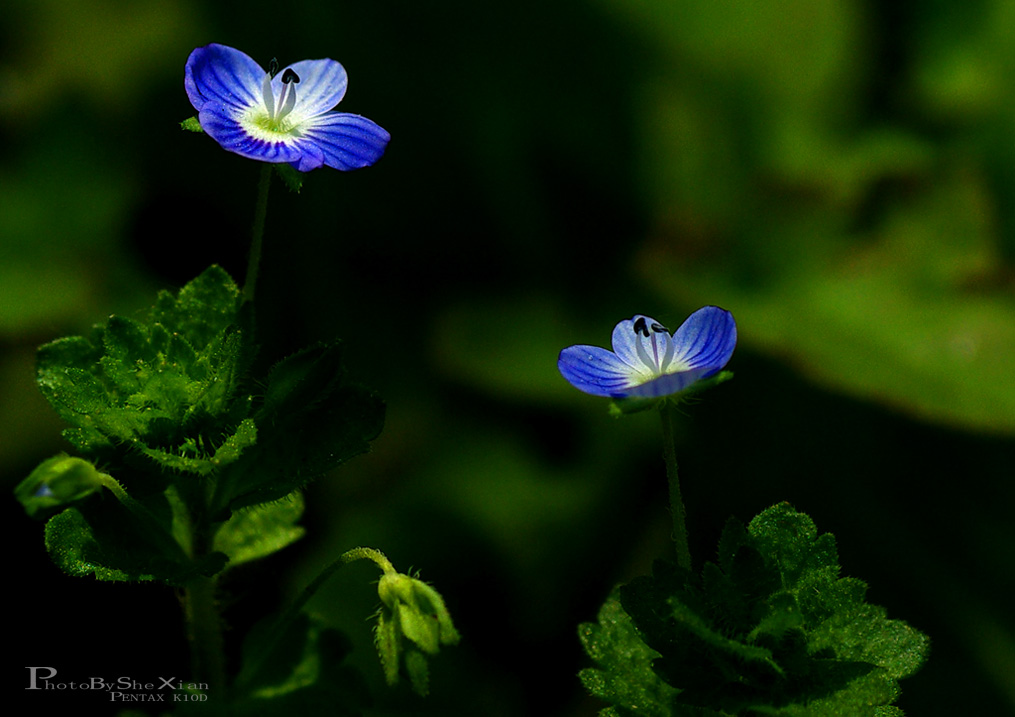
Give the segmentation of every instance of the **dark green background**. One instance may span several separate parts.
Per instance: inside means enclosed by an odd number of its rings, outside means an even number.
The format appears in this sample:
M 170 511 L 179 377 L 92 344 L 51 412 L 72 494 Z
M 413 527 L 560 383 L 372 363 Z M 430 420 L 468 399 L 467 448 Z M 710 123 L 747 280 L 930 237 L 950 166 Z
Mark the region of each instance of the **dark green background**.
M 242 49 L 263 64 L 329 56 L 347 66 L 351 88 L 339 109 L 366 115 L 392 132 L 390 150 L 377 166 L 355 173 L 313 172 L 298 197 L 274 185 L 258 297 L 265 366 L 307 342 L 342 337 L 355 374 L 387 398 L 389 422 L 372 452 L 308 490 L 307 539 L 235 579 L 226 613 L 234 642 L 260 613 L 287 598 L 339 552 L 362 543 L 384 550 L 399 569 L 418 568 L 446 597 L 465 640 L 433 662 L 434 693 L 425 701 L 377 686 L 377 714 L 592 715 L 574 673 L 586 664 L 575 634 L 616 582 L 641 573 L 665 550 L 668 519 L 657 423 L 651 414 L 611 420 L 604 403 L 572 390 L 555 371 L 556 352 L 573 342 L 606 345 L 615 322 L 645 312 L 673 328 L 701 304 L 721 304 L 738 318 L 741 342 L 730 366 L 737 376 L 686 409 L 678 447 L 695 560 L 710 558 L 727 515 L 746 519 L 784 499 L 838 537 L 843 571 L 871 583 L 870 599 L 932 636 L 931 661 L 902 686 L 908 715 L 1015 713 L 1015 489 L 1012 485 L 1015 425 L 1015 8 L 1005 1 L 643 0 L 315 3 L 16 0 L 5 5 L 0 37 L 0 472 L 10 489 L 41 460 L 63 449 L 56 418 L 33 384 L 34 347 L 116 313 L 134 315 L 152 302 L 155 289 L 178 287 L 215 261 L 241 280 L 259 167 L 178 126 L 193 113 L 182 87 L 183 65 L 193 47 L 215 41 Z M 174 594 L 164 587 L 103 584 L 61 576 L 44 555 L 42 532 L 11 499 L 4 504 L 10 620 L 33 630 L 8 644 L 10 688 L 37 710 L 56 704 L 54 695 L 24 692 L 27 665 L 55 665 L 62 679 L 183 677 L 187 662 Z M 376 606 L 372 569 L 357 565 L 335 580 L 312 605 L 350 635 L 369 681 L 381 681 L 365 618 Z M 100 695 L 63 695 L 70 706 L 108 707 Z

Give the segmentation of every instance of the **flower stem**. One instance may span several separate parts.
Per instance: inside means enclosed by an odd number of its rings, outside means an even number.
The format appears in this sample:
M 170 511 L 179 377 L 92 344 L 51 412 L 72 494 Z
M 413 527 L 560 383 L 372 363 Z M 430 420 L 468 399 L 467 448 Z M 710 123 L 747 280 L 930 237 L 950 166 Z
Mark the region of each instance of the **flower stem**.
M 255 288 L 261 255 L 271 175 L 273 169 L 271 164 L 264 164 L 262 168 L 258 186 L 258 190 L 247 269 L 243 290 L 244 299 L 251 302 L 254 298 Z
M 303 591 L 297 599 L 288 609 L 287 616 L 295 617 L 325 581 L 342 567 L 357 560 L 364 559 L 372 560 L 386 574 L 396 573 L 395 569 L 389 560 L 378 550 L 372 548 L 358 547 L 346 551 L 321 572 Z
M 686 522 L 686 513 L 679 483 L 673 425 L 674 405 L 667 401 L 660 408 L 663 437 L 663 451 L 669 488 L 673 526 L 672 536 L 675 544 L 678 565 L 687 570 L 691 570 L 691 560 Z
M 274 622 L 258 656 L 249 664 L 245 665 L 235 684 L 237 694 L 242 694 L 251 680 L 255 678 L 265 658 L 271 654 L 280 639 L 295 621 L 306 604 L 326 580 L 341 568 L 350 563 L 362 559 L 372 560 L 386 575 L 398 573 L 390 562 L 378 549 L 359 547 L 345 552 L 329 565 L 302 591 L 298 597 Z

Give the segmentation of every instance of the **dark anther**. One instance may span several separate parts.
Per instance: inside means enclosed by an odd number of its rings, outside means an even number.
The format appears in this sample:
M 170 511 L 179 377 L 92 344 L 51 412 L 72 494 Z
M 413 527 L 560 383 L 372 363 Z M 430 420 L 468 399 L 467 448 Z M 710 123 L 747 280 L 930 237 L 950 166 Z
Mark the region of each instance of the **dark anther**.
M 635 333 L 640 333 L 647 337 L 650 335 L 647 327 L 645 317 L 640 317 L 634 322 L 633 327 Z
M 657 333 L 662 332 L 668 333 L 668 331 L 665 327 L 658 323 L 653 323 L 651 327 L 652 330 Z
M 299 83 L 300 79 L 298 75 L 291 68 L 287 68 L 284 73 L 281 80 L 283 84 L 287 84 L 291 82 Z
M 276 75 L 279 69 L 279 64 L 276 58 L 272 58 L 269 64 L 269 75 L 273 77 Z

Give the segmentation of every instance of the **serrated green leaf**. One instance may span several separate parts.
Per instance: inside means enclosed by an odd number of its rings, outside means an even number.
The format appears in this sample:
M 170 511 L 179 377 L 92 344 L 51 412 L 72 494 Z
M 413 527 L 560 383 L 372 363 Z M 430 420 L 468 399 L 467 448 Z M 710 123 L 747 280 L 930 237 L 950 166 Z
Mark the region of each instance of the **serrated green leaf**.
M 184 335 L 199 352 L 229 326 L 239 322 L 240 290 L 226 271 L 214 264 L 185 286 L 175 295 L 166 291 L 160 292 L 151 315 L 151 322 L 161 324 L 171 331 Z
M 252 445 L 257 434 L 253 422 L 242 422 L 249 409 L 249 398 L 238 393 L 239 383 L 252 354 L 249 311 L 240 305 L 238 288 L 221 268 L 213 266 L 173 295 L 162 291 L 145 320 L 113 316 L 90 336 L 57 340 L 39 349 L 37 379 L 41 390 L 63 419 L 72 425 L 64 434 L 81 452 L 94 453 L 122 444 L 132 446 L 166 468 L 205 475 L 238 459 L 243 450 Z M 223 426 L 238 426 L 223 439 Z
M 652 661 L 660 655 L 647 646 L 640 638 L 630 618 L 621 605 L 618 591 L 614 590 L 600 609 L 597 623 L 584 623 L 579 626 L 579 637 L 586 652 L 599 667 L 584 669 L 578 674 L 587 692 L 606 702 L 648 717 L 669 717 L 673 714 L 670 707 L 676 691 L 657 676 L 652 669 Z
M 658 562 L 652 577 L 638 578 L 619 590 L 621 604 L 646 648 L 659 654 L 652 662 L 653 675 L 674 689 L 671 709 L 696 708 L 711 714 L 741 714 L 838 716 L 891 714 L 877 709 L 890 706 L 899 694 L 897 680 L 914 672 L 926 657 L 927 638 L 901 621 L 887 619 L 884 609 L 864 603 L 865 584 L 853 578 L 840 578 L 834 537 L 819 533 L 810 518 L 783 503 L 763 512 L 746 528 L 732 520 L 720 539 L 718 564 L 705 564 L 699 577 Z M 600 664 L 599 672 L 586 672 L 583 677 L 590 691 L 614 703 L 621 715 L 625 709 L 618 688 L 606 689 L 603 674 L 623 673 L 623 661 L 605 659 L 593 644 L 585 648 Z
M 302 515 L 304 507 L 303 496 L 297 492 L 286 499 L 234 512 L 230 518 L 217 532 L 214 541 L 214 549 L 228 555 L 230 568 L 274 553 L 301 538 L 306 530 L 296 524 Z
M 210 575 L 220 571 L 225 566 L 226 556 L 221 553 L 212 553 L 195 562 L 188 559 L 181 550 L 168 547 L 171 543 L 153 540 L 148 526 L 138 526 L 136 519 L 115 502 L 91 501 L 88 505 L 77 508 L 68 508 L 47 521 L 45 532 L 46 547 L 55 564 L 68 574 L 77 577 L 92 576 L 101 581 L 148 581 L 157 580 L 173 585 L 181 585 L 188 579 L 198 574 Z
M 110 562 L 107 551 L 100 546 L 82 515 L 77 509 L 70 508 L 51 518 L 46 524 L 45 539 L 47 550 L 56 565 L 69 575 L 77 577 L 92 575 L 97 579 L 103 581 L 147 581 L 155 579 L 153 575 L 116 569 L 104 564 Z

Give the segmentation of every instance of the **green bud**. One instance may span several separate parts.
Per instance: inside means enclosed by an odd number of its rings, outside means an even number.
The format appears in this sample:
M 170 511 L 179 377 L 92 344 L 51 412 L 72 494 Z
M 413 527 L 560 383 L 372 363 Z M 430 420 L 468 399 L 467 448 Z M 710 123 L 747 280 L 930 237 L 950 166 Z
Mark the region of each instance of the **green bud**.
M 417 694 L 426 695 L 428 688 L 427 655 L 436 655 L 441 645 L 456 645 L 460 638 L 442 598 L 434 588 L 415 578 L 394 572 L 386 572 L 379 582 L 378 593 L 382 603 L 375 632 L 375 641 L 388 684 L 394 685 L 398 680 L 400 663 L 404 667 Z
M 90 462 L 83 459 L 60 454 L 43 462 L 15 488 L 15 494 L 31 518 L 43 517 L 55 508 L 62 507 L 82 499 L 104 487 L 103 476 Z

